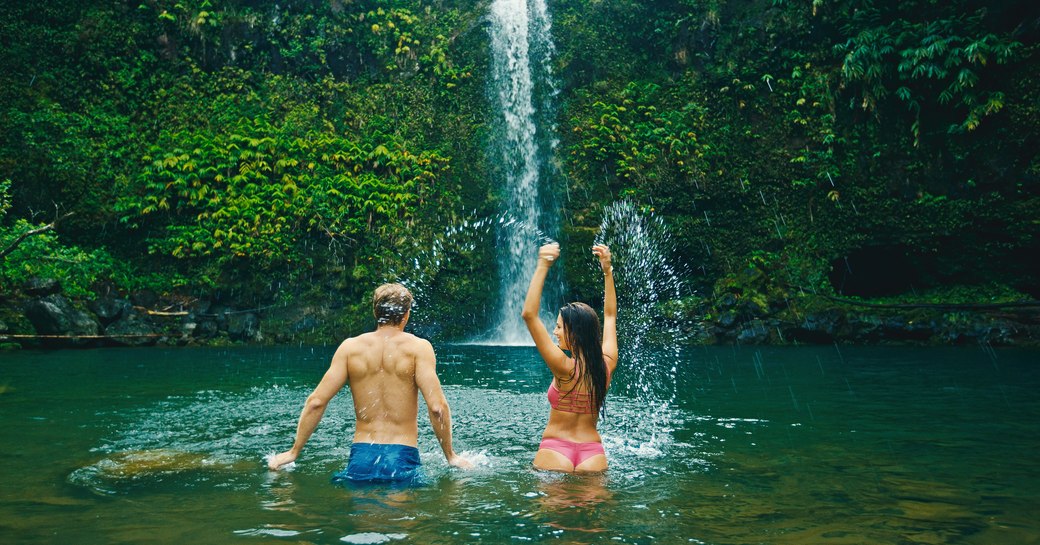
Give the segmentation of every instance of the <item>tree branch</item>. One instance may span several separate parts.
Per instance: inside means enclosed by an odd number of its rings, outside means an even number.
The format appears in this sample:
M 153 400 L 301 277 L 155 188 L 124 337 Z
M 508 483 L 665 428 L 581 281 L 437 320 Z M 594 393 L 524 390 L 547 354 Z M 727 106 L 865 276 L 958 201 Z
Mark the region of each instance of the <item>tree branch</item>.
M 850 305 L 874 308 L 907 309 L 931 309 L 954 310 L 992 310 L 1010 308 L 1025 308 L 1040 307 L 1040 301 L 1035 300 L 999 303 L 965 303 L 961 304 L 949 303 L 894 304 L 886 303 L 871 303 L 841 298 L 820 294 L 819 296 L 832 301 Z
M 57 218 L 50 223 L 41 227 L 27 231 L 14 240 L 13 242 L 0 252 L 0 260 L 4 259 L 12 252 L 23 242 L 28 238 L 54 229 L 57 223 L 73 215 L 73 212 L 69 212 Z

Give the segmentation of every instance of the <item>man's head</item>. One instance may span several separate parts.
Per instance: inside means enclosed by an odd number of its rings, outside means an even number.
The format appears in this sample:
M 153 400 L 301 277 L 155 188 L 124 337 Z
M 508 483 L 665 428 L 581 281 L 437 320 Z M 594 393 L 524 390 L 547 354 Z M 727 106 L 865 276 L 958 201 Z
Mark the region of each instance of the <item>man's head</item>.
M 401 284 L 390 283 L 379 286 L 375 291 L 373 297 L 373 311 L 378 325 L 400 325 L 407 315 L 412 305 L 413 297 L 409 290 Z

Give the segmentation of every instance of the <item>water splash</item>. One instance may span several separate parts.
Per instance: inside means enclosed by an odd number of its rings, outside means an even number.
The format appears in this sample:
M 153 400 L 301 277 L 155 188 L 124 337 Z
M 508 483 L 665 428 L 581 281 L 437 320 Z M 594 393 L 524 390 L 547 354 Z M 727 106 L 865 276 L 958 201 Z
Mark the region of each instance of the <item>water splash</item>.
M 492 59 L 489 94 L 497 107 L 496 126 L 492 163 L 498 166 L 504 185 L 502 205 L 505 213 L 547 233 L 553 239 L 558 228 L 558 214 L 553 191 L 542 192 L 551 176 L 552 162 L 547 159 L 552 157 L 557 144 L 552 106 L 557 90 L 552 82 L 551 61 L 554 51 L 550 34 L 551 24 L 545 0 L 493 0 L 488 17 Z M 499 264 L 499 294 L 496 324 L 488 336 L 502 344 L 530 344 L 528 335 L 520 316 L 529 276 L 535 265 L 537 244 L 529 237 L 522 236 L 514 230 L 504 228 L 497 231 L 497 244 L 501 260 Z M 559 299 L 562 287 L 557 275 L 553 275 L 545 288 L 546 299 L 553 302 Z
M 612 250 L 618 299 L 619 370 L 631 378 L 625 382 L 625 393 L 647 403 L 652 432 L 649 441 L 657 441 L 657 431 L 666 433 L 672 429 L 669 408 L 675 403 L 678 366 L 686 335 L 678 321 L 669 318 L 667 305 L 678 305 L 689 290 L 682 279 L 688 276 L 685 265 L 674 263 L 675 243 L 662 219 L 626 200 L 607 206 L 595 243 L 608 245 Z M 646 423 L 628 422 L 621 425 L 644 428 Z
M 296 462 L 292 461 L 282 465 L 278 467 L 277 471 L 286 471 L 290 472 L 296 470 Z M 263 459 L 264 465 L 268 464 L 276 457 L 278 453 L 271 452 L 264 455 Z
M 425 313 L 437 303 L 443 304 L 450 295 L 438 288 L 446 278 L 461 275 L 474 281 L 471 285 L 479 289 L 481 278 L 487 277 L 487 265 L 477 257 L 488 248 L 495 248 L 498 238 L 504 233 L 534 248 L 544 244 L 555 242 L 554 238 L 526 220 L 518 218 L 506 212 L 489 217 L 468 216 L 451 221 L 442 232 L 409 240 L 409 246 L 397 248 L 400 258 L 388 267 L 385 281 L 399 282 L 409 288 L 414 298 L 412 314 L 414 324 L 428 324 L 453 318 L 444 316 L 432 317 Z M 522 336 L 502 334 L 501 328 L 492 328 L 466 340 L 471 344 L 504 345 L 531 345 L 532 341 L 525 328 Z M 543 313 L 543 320 L 554 320 L 556 316 Z M 517 306 L 515 319 L 519 319 L 520 310 Z M 460 300 L 457 304 L 470 304 Z M 534 265 L 525 273 L 529 275 Z M 500 317 L 496 311 L 494 317 Z

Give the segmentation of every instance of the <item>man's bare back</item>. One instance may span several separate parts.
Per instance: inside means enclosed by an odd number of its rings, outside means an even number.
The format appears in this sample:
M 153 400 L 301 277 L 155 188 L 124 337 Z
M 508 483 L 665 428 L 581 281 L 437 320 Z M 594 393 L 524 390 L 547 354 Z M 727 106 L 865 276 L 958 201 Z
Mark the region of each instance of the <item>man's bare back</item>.
M 338 348 L 325 375 L 305 403 L 297 428 L 296 438 L 291 449 L 271 457 L 268 462 L 270 470 L 295 461 L 320 421 L 329 402 L 345 385 L 349 385 L 355 408 L 356 424 L 352 447 L 351 465 L 363 464 L 354 454 L 356 446 L 363 445 L 373 464 L 382 459 L 379 445 L 385 445 L 388 450 L 411 449 L 405 455 L 410 458 L 409 463 L 417 467 L 419 463 L 417 447 L 418 425 L 418 393 L 422 393 L 428 409 L 431 425 L 448 463 L 454 466 L 469 467 L 469 462 L 455 454 L 452 448 L 450 410 L 436 373 L 436 359 L 432 344 L 403 330 L 410 316 L 411 294 L 400 284 L 389 284 L 378 287 L 374 295 L 374 313 L 379 325 L 375 331 L 347 339 Z
M 356 419 L 354 442 L 403 444 L 417 446 L 417 397 L 419 390 L 417 368 L 434 367 L 434 351 L 430 343 L 409 333 L 390 328 L 382 329 L 345 340 L 340 347 L 346 359 L 348 381 L 354 404 Z

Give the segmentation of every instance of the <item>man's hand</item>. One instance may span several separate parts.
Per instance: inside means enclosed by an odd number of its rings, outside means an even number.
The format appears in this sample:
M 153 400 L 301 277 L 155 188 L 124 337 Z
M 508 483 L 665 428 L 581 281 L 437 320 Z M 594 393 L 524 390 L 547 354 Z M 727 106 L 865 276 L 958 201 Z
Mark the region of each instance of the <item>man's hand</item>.
M 448 460 L 449 465 L 462 469 L 471 469 L 474 467 L 471 461 L 463 457 L 456 454 L 454 454 Z
M 298 455 L 291 450 L 275 455 L 269 458 L 268 463 L 269 470 L 277 470 L 282 466 L 295 461 Z

